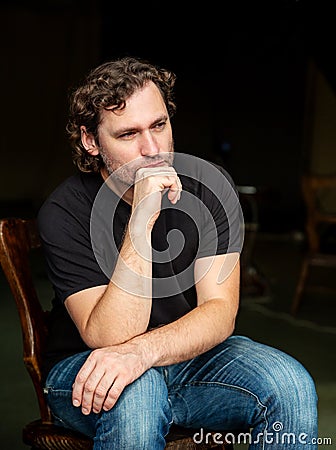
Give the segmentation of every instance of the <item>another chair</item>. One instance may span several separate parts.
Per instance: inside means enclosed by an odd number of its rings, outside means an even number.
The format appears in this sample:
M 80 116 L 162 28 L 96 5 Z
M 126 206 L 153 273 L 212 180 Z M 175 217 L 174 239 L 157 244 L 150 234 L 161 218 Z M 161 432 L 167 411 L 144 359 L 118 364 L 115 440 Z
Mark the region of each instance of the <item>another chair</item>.
M 45 400 L 41 378 L 41 363 L 43 348 L 47 335 L 46 321 L 48 314 L 41 306 L 34 283 L 31 267 L 30 250 L 41 248 L 35 220 L 27 220 L 12 218 L 0 220 L 0 262 L 15 300 L 20 319 L 23 341 L 23 356 L 24 362 L 33 382 L 40 410 L 40 418 L 26 425 L 23 430 L 23 442 L 35 450 L 39 449 L 50 450 L 58 449 L 71 450 L 87 450 L 92 449 L 93 444 L 92 440 L 78 433 L 54 425 L 50 411 Z M 209 444 L 196 444 L 193 439 L 194 432 L 200 431 L 173 426 L 168 436 L 166 449 L 173 450 L 186 450 L 215 448 L 225 450 L 233 449 L 232 444 L 225 444 L 219 445 L 209 439 Z M 225 443 L 225 433 L 221 431 L 221 438 L 217 438 L 217 442 L 222 439 Z
M 308 289 L 308 281 L 309 275 L 313 266 L 318 267 L 329 268 L 336 267 L 336 251 L 323 246 L 323 235 L 326 236 L 327 231 L 336 226 L 336 176 L 311 175 L 307 174 L 302 177 L 301 187 L 306 209 L 306 217 L 305 226 L 308 248 L 305 256 L 303 260 L 300 274 L 291 308 L 291 312 L 295 316 L 297 313 L 301 303 L 304 291 Z M 327 200 L 334 199 L 334 210 L 328 210 L 327 206 L 323 204 L 323 200 Z M 314 286 L 324 290 L 326 286 Z
M 242 185 L 238 185 L 237 188 L 239 195 L 240 204 L 241 204 L 244 217 L 244 244 L 240 259 L 241 265 L 241 292 L 242 296 L 264 296 L 268 295 L 270 290 L 268 281 L 256 266 L 254 259 L 254 250 L 259 228 L 259 218 L 258 203 L 257 199 L 258 195 L 258 188 L 254 186 Z

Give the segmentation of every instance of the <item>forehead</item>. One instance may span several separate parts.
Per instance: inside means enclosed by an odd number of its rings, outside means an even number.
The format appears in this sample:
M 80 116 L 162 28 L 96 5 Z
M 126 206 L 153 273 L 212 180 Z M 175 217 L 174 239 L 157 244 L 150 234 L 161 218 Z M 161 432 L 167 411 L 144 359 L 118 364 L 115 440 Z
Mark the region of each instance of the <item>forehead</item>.
M 101 113 L 101 125 L 108 122 L 111 126 L 113 124 L 117 125 L 123 123 L 135 124 L 139 122 L 144 123 L 153 121 L 164 114 L 168 115 L 167 109 L 164 100 L 160 91 L 154 83 L 150 81 L 142 88 L 134 92 L 126 101 L 125 107 L 121 109 L 111 110 L 103 110 Z

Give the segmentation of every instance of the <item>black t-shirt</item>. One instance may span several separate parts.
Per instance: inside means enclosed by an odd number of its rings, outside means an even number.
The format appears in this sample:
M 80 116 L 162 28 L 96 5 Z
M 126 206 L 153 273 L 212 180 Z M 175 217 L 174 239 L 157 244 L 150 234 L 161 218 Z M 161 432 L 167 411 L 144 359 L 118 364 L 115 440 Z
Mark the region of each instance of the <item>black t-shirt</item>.
M 45 376 L 53 365 L 65 357 L 88 349 L 65 308 L 64 301 L 72 294 L 91 287 L 108 284 L 115 265 L 132 207 L 118 197 L 104 182 L 100 174 L 79 173 L 66 179 L 49 197 L 42 206 L 38 215 L 38 223 L 47 266 L 47 270 L 55 295 L 49 321 L 49 336 L 44 363 Z M 190 176 L 190 169 L 182 166 L 180 172 L 176 166 L 183 188 L 181 199 L 173 206 L 165 194 L 162 199 L 161 213 L 152 230 L 153 296 L 149 329 L 174 321 L 196 307 L 197 302 L 194 281 L 194 263 L 197 258 L 241 251 L 242 242 L 241 215 L 237 194 L 231 178 L 223 168 L 214 164 L 202 165 L 193 168 L 194 175 Z

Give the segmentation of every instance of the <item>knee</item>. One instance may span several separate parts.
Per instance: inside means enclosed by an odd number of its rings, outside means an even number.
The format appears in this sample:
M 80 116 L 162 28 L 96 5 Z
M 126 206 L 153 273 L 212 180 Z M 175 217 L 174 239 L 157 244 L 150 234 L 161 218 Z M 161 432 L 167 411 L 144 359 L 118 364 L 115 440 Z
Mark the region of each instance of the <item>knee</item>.
M 316 394 L 315 383 L 311 375 L 305 367 L 297 360 L 288 355 L 283 355 L 277 370 L 277 383 L 278 391 L 283 392 L 283 394 L 288 396 L 294 400 L 296 398 L 300 403 L 310 399 L 311 400 L 316 401 L 317 396 Z
M 165 414 L 160 411 L 148 408 L 144 404 L 139 404 L 137 408 L 130 411 L 126 414 L 110 414 L 110 412 L 104 412 L 100 420 L 102 426 L 95 439 L 111 448 L 123 450 L 147 450 L 153 448 L 165 448 L 165 437 L 169 429 L 169 423 Z
M 289 355 L 276 350 L 275 357 L 271 363 L 264 382 L 264 387 L 267 392 L 269 397 L 276 403 L 281 404 L 281 409 L 286 409 L 299 412 L 300 411 L 310 411 L 310 414 L 315 415 L 317 404 L 317 397 L 315 383 L 311 375 L 305 367 L 300 362 Z
M 278 364 L 275 368 L 275 383 L 272 383 L 273 390 L 270 389 L 267 405 L 268 413 L 268 419 L 273 423 L 273 428 L 277 422 L 281 423 L 285 430 L 290 431 L 303 432 L 312 437 L 316 435 L 318 415 L 317 408 L 317 397 L 315 385 L 313 378 L 304 366 L 298 361 L 288 355 L 282 355 Z
M 100 420 L 102 427 L 100 431 L 104 430 L 99 439 L 114 445 L 114 448 L 129 450 L 133 449 L 140 450 L 146 450 L 150 448 L 164 448 L 165 444 L 164 436 L 168 433 L 171 415 L 166 385 L 162 377 L 155 369 L 151 369 L 141 377 L 126 388 L 116 404 L 110 411 L 104 412 Z

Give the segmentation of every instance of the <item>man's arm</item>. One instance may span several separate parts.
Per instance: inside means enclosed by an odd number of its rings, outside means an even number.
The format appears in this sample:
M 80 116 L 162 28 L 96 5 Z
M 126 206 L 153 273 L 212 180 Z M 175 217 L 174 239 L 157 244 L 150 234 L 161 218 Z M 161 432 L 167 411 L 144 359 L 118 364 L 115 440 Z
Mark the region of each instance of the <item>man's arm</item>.
M 221 342 L 232 334 L 239 303 L 239 263 L 237 254 L 233 254 L 228 257 L 232 257 L 236 262 L 232 271 L 227 269 L 225 262 L 227 255 L 219 255 L 213 258 L 213 263 L 204 276 L 198 276 L 204 269 L 205 258 L 196 261 L 195 274 L 199 280 L 196 285 L 198 301 L 198 306 L 189 313 L 172 323 L 135 337 L 123 344 L 115 346 L 110 346 L 93 351 L 77 375 L 73 391 L 73 402 L 75 406 L 81 405 L 84 414 L 88 414 L 92 410 L 98 413 L 101 409 L 108 410 L 113 407 L 124 388 L 151 367 L 171 364 L 190 359 L 208 350 Z
M 240 271 L 239 267 L 238 254 L 220 255 L 211 258 L 213 262 L 208 270 L 196 284 L 198 306 L 178 320 L 133 339 L 131 342 L 147 349 L 147 356 L 152 366 L 160 366 L 173 364 L 190 359 L 212 348 L 223 341 L 232 334 L 238 309 L 239 299 L 239 277 Z M 209 261 L 208 257 L 196 261 L 195 273 L 205 269 Z M 232 264 L 234 263 L 227 277 L 221 279 L 224 267 Z
M 91 348 L 98 348 L 122 343 L 146 331 L 148 327 L 152 303 L 152 258 L 151 231 L 160 212 L 162 192 L 168 190 L 168 198 L 174 204 L 179 199 L 181 184 L 174 169 L 168 166 L 158 169 L 147 168 L 138 170 L 135 184 L 131 216 L 113 274 L 108 285 L 83 290 L 68 297 L 65 302 L 65 306 L 78 329 L 84 342 Z
M 152 274 L 151 253 L 149 241 L 142 236 L 138 238 L 131 238 L 128 225 L 115 269 L 110 282 L 107 286 L 100 286 L 84 290 L 70 296 L 65 300 L 65 305 L 71 317 L 75 323 L 85 343 L 92 348 L 97 348 L 109 345 L 115 345 L 127 341 L 133 337 L 144 332 L 148 326 L 151 311 L 152 301 L 151 291 L 152 287 L 151 278 Z M 130 289 L 125 289 L 126 285 Z

